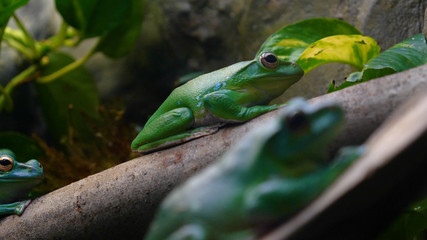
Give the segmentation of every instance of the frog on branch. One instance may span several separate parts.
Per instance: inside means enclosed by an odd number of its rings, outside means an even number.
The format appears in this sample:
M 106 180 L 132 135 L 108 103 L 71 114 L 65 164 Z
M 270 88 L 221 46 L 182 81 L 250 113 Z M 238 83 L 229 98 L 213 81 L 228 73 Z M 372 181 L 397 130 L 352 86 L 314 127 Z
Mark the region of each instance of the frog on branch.
M 41 182 L 44 177 L 43 169 L 41 165 L 37 160 L 33 159 L 23 163 L 17 161 L 14 153 L 7 149 L 0 149 L 0 214 L 5 215 L 14 214 L 21 215 L 25 209 L 29 204 L 31 200 L 27 199 L 30 190 Z
M 308 71 L 307 66 L 303 69 L 297 62 L 302 53 L 314 42 L 327 37 L 337 35 L 361 35 L 359 31 L 351 25 L 338 19 L 322 18 L 315 18 L 301 21 L 286 26 L 269 36 L 260 48 L 253 60 L 240 62 L 213 72 L 198 76 L 174 90 L 154 114 L 149 119 L 142 130 L 133 141 L 131 146 L 132 150 L 142 153 L 147 153 L 178 144 L 196 138 L 216 132 L 218 127 L 230 122 L 242 122 L 247 121 L 267 112 L 278 108 L 278 105 L 266 105 L 280 95 L 296 82 Z
M 343 125 L 343 110 L 335 104 L 321 104 L 313 107 L 299 98 L 291 101 L 281 114 L 270 122 L 250 133 L 218 161 L 202 171 L 177 188 L 162 202 L 146 239 L 151 240 L 179 240 L 183 239 L 204 240 L 219 239 L 223 240 L 254 239 L 264 227 L 280 222 L 294 214 L 310 203 L 324 190 L 363 153 L 363 147 L 344 147 L 332 162 L 327 163 L 327 146 Z
M 271 52 L 260 52 L 254 60 L 237 63 L 213 72 L 202 75 L 175 89 L 148 121 L 132 143 L 132 149 L 137 152 L 144 153 L 167 147 L 215 132 L 221 124 L 231 122 L 242 122 L 247 121 L 269 111 L 276 109 L 279 105 L 264 105 L 280 95 L 303 76 L 303 70 L 295 63 L 283 60 Z

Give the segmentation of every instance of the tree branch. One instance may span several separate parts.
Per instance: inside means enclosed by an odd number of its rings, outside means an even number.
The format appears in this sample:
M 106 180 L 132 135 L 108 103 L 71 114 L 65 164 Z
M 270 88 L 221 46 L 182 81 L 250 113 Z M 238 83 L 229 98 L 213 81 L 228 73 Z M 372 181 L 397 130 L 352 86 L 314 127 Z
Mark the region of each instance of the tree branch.
M 11 215 L 0 222 L 0 239 L 136 239 L 140 239 L 147 228 L 157 206 L 164 196 L 175 186 L 219 157 L 232 145 L 238 142 L 250 129 L 260 126 L 268 119 L 276 115 L 278 111 L 273 111 L 242 125 L 235 125 L 224 128 L 215 134 L 191 141 L 173 148 L 143 156 L 86 178 L 34 200 L 21 217 Z M 427 64 L 414 69 L 378 79 L 310 100 L 311 102 L 334 101 L 340 102 L 346 111 L 347 126 L 333 146 L 334 149 L 346 145 L 360 144 L 385 120 L 390 113 L 408 97 L 420 90 L 421 86 L 427 86 Z

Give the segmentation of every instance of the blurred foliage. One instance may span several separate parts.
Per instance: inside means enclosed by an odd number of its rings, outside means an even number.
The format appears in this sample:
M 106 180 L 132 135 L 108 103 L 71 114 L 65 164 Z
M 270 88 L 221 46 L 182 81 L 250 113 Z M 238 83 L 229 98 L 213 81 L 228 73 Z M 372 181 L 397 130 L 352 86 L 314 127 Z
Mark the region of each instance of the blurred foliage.
M 46 83 L 36 83 L 35 87 L 37 94 L 37 98 L 43 111 L 48 128 L 55 142 L 61 142 L 61 138 L 68 135 L 72 131 L 82 139 L 89 139 L 93 135 L 92 128 L 87 123 L 88 118 L 92 121 L 100 120 L 97 108 L 99 105 L 99 96 L 94 82 L 90 74 L 84 67 L 80 66 L 71 72 L 58 78 L 54 81 Z M 42 69 L 42 75 L 48 75 L 66 66 L 74 61 L 72 57 L 60 52 L 53 52 L 48 54 L 51 63 Z
M 36 136 L 33 137 L 44 153 L 38 158 L 43 165 L 46 177 L 42 185 L 36 188 L 36 193 L 45 193 L 51 191 L 88 176 L 129 160 L 129 159 L 138 156 L 131 152 L 129 140 L 135 136 L 135 126 L 130 124 L 123 120 L 123 115 L 125 111 L 122 103 L 116 101 L 107 105 L 102 105 L 98 107 L 99 118 L 102 119 L 102 124 L 98 121 L 89 120 L 86 125 L 94 131 L 90 141 L 83 141 L 71 131 L 67 137 L 63 138 L 63 148 L 59 148 L 50 146 L 42 139 Z
M 0 40 L 1 40 L 5 29 L 7 25 L 10 18 L 16 9 L 17 9 L 25 5 L 30 1 L 28 0 L 4 0 L 0 1 Z
M 64 19 L 57 34 L 47 39 L 36 41 L 13 11 L 27 4 L 29 0 L 5 0 L 0 2 L 0 32 L 3 36 L 2 41 L 22 55 L 26 61 L 27 68 L 7 82 L 6 86 L 0 86 L 0 112 L 4 117 L 15 108 L 14 90 L 25 84 L 31 84 L 37 97 L 37 102 L 49 134 L 49 138 L 43 139 L 34 135 L 30 138 L 17 132 L 0 132 L 0 148 L 9 148 L 15 152 L 18 160 L 23 162 L 33 158 L 38 159 L 44 167 L 46 176 L 45 183 L 37 189 L 38 195 L 52 190 L 125 161 L 132 157 L 129 142 L 135 134 L 133 125 L 125 123 L 122 119 L 124 111 L 123 104 L 100 105 L 99 95 L 93 78 L 84 65 L 97 51 L 111 58 L 118 58 L 125 55 L 131 50 L 139 35 L 142 22 L 142 0 L 126 0 L 118 2 L 113 0 L 55 0 L 57 10 Z M 96 38 L 96 44 L 81 58 L 76 60 L 61 51 L 62 47 L 76 47 L 89 38 Z M 17 28 L 8 27 L 7 23 L 12 16 Z
M 141 0 L 131 0 L 130 5 L 126 11 L 125 15 L 126 17 L 121 20 L 118 25 L 102 37 L 97 47 L 97 50 L 104 53 L 107 56 L 113 58 L 117 58 L 121 57 L 125 55 L 129 52 L 129 46 L 133 45 L 137 39 L 139 35 L 141 27 L 142 11 L 141 13 L 142 5 Z
M 377 238 L 377 240 L 422 240 L 426 239 L 427 235 L 427 198 L 424 199 L 413 204 L 392 223 L 390 227 Z
M 130 7 L 131 0 L 122 0 L 118 2 L 115 0 L 55 0 L 56 8 L 66 22 L 71 26 L 78 30 L 83 37 L 86 38 L 101 36 L 106 34 L 117 26 L 126 17 L 127 11 Z
M 25 162 L 31 159 L 37 159 L 44 154 L 44 152 L 35 139 L 26 136 L 16 132 L 4 132 L 0 134 L 0 144 L 1 148 L 5 148 L 13 151 L 16 157 L 16 160 L 20 162 Z

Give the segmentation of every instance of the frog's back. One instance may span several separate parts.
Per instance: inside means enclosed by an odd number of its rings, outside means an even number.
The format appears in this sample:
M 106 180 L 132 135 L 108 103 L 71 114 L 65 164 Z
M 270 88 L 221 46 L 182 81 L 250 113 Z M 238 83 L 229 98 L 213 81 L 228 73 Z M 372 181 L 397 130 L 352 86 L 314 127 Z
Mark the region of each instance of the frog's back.
M 219 90 L 223 88 L 232 87 L 234 74 L 247 65 L 252 61 L 244 61 L 232 65 L 200 76 L 193 79 L 189 81 L 185 84 L 173 90 L 172 92 L 164 102 L 159 108 L 155 114 L 161 114 L 179 107 L 190 107 L 191 109 L 192 104 L 196 103 L 205 95 L 211 92 Z
M 206 93 L 211 91 L 215 91 L 230 84 L 233 84 L 233 79 L 238 71 L 242 69 L 253 61 L 243 61 L 221 69 L 202 75 L 188 82 L 182 86 L 176 89 L 182 89 L 184 92 L 186 88 L 194 94 Z

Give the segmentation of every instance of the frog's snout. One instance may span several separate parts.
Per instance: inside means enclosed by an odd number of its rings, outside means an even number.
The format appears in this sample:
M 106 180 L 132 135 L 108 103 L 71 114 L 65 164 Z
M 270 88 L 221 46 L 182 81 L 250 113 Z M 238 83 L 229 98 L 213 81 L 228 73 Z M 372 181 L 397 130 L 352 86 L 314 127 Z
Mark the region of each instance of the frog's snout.
M 41 177 L 44 177 L 43 167 L 40 162 L 34 159 L 33 159 L 23 163 L 26 165 L 29 172 L 32 172 Z
M 43 168 L 41 164 L 37 160 L 33 159 L 31 160 L 30 160 L 24 163 L 26 164 L 33 167 L 39 168 Z

